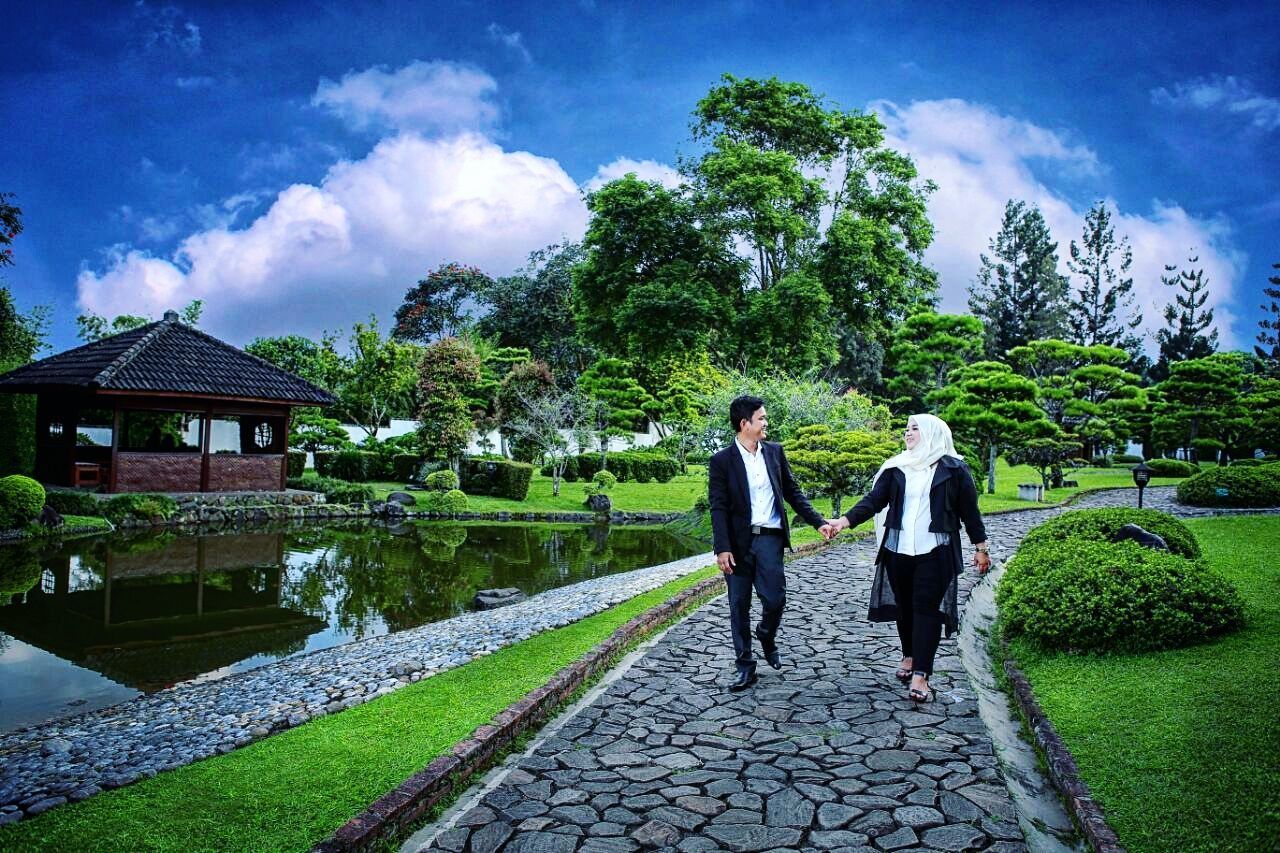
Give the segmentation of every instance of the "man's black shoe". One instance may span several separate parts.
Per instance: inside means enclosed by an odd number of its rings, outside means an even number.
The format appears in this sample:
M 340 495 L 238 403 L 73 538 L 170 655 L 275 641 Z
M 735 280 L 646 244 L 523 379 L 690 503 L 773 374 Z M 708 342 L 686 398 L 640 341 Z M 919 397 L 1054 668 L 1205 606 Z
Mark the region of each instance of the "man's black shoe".
M 776 646 L 763 651 L 763 657 L 772 669 L 779 670 L 781 667 L 781 659 L 780 654 Z
M 754 671 L 750 672 L 740 672 L 737 677 L 730 685 L 728 689 L 732 692 L 739 692 L 744 690 L 756 683 L 758 681 L 758 677 Z

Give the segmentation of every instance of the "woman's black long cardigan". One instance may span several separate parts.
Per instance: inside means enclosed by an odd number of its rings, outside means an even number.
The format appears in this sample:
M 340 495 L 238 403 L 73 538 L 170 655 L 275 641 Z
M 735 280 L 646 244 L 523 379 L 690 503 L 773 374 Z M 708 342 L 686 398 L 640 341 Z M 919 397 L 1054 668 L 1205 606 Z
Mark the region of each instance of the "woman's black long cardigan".
M 964 569 L 959 534 L 962 522 L 972 544 L 987 539 L 985 528 L 979 511 L 976 487 L 966 464 L 955 457 L 943 456 L 937 464 L 930 490 L 930 531 L 951 533 L 947 553 L 952 564 L 953 574 L 941 606 L 947 637 L 956 631 L 959 623 L 957 599 L 957 579 Z M 852 527 L 869 519 L 888 506 L 885 528 L 901 531 L 906 477 L 900 469 L 892 468 L 883 472 L 870 492 L 844 515 Z M 898 615 L 897 604 L 888 580 L 889 552 L 882 542 L 876 558 L 876 571 L 871 590 L 869 617 L 870 621 L 896 621 Z

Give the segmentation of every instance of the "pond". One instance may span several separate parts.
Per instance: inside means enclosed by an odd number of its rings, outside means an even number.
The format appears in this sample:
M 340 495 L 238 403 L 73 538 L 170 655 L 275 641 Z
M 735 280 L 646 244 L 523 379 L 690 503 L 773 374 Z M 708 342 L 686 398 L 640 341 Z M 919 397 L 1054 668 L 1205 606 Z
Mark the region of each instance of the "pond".
M 414 627 L 467 612 L 478 589 L 516 587 L 528 595 L 591 578 L 673 561 L 709 550 L 702 543 L 650 526 L 420 521 L 389 528 L 360 524 L 303 527 L 271 531 L 189 535 L 154 533 L 81 539 L 39 550 L 30 546 L 0 546 L 0 732 L 104 706 L 180 683 L 218 678 L 291 656 Z

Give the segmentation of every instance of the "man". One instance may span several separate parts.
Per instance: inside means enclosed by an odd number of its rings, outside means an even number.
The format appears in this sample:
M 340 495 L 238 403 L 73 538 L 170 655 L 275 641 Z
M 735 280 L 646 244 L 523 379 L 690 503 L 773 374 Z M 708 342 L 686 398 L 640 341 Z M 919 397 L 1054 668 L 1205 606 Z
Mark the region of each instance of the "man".
M 827 538 L 832 534 L 828 524 L 812 507 L 797 486 L 780 445 L 765 441 L 768 421 L 763 399 L 741 395 L 730 404 L 729 418 L 737 436 L 731 445 L 712 456 L 709 465 L 709 496 L 715 556 L 727 583 L 737 675 L 729 689 L 737 693 L 757 682 L 749 625 L 752 587 L 760 598 L 763 614 L 754 634 L 761 642 L 764 659 L 776 670 L 782 665 L 775 638 L 785 603 L 784 547 L 790 547 L 788 518 L 783 500 Z

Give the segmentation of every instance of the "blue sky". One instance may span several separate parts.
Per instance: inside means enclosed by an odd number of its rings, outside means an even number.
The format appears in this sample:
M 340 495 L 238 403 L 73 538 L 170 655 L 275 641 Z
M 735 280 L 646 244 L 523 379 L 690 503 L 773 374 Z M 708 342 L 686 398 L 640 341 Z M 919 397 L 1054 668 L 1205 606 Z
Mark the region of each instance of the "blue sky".
M 239 345 L 257 336 L 344 329 L 373 312 L 385 322 L 413 281 L 443 261 L 460 260 L 500 276 L 547 243 L 580 236 L 586 219 L 581 192 L 628 171 L 668 181 L 679 156 L 694 154 L 687 129 L 693 105 L 723 73 L 800 80 L 845 108 L 873 109 L 885 120 L 890 140 L 940 186 L 930 205 L 939 238 L 926 257 L 941 273 L 943 309 L 964 310 L 966 291 L 1008 198 L 1025 198 L 1043 209 L 1064 259 L 1091 202 L 1107 198 L 1135 252 L 1135 288 L 1150 331 L 1167 296 L 1158 280 L 1163 266 L 1196 254 L 1207 271 L 1225 345 L 1248 346 L 1256 335 L 1262 287 L 1280 255 L 1280 15 L 1275 4 L 1110 4 L 729 3 L 594 3 L 24 3 L 6 13 L 7 48 L 0 57 L 0 125 L 6 129 L 0 190 L 16 194 L 27 228 L 14 244 L 16 265 L 0 273 L 22 307 L 52 305 L 51 345 L 56 351 L 76 344 L 74 318 L 80 312 L 158 314 L 204 298 L 206 329 Z

